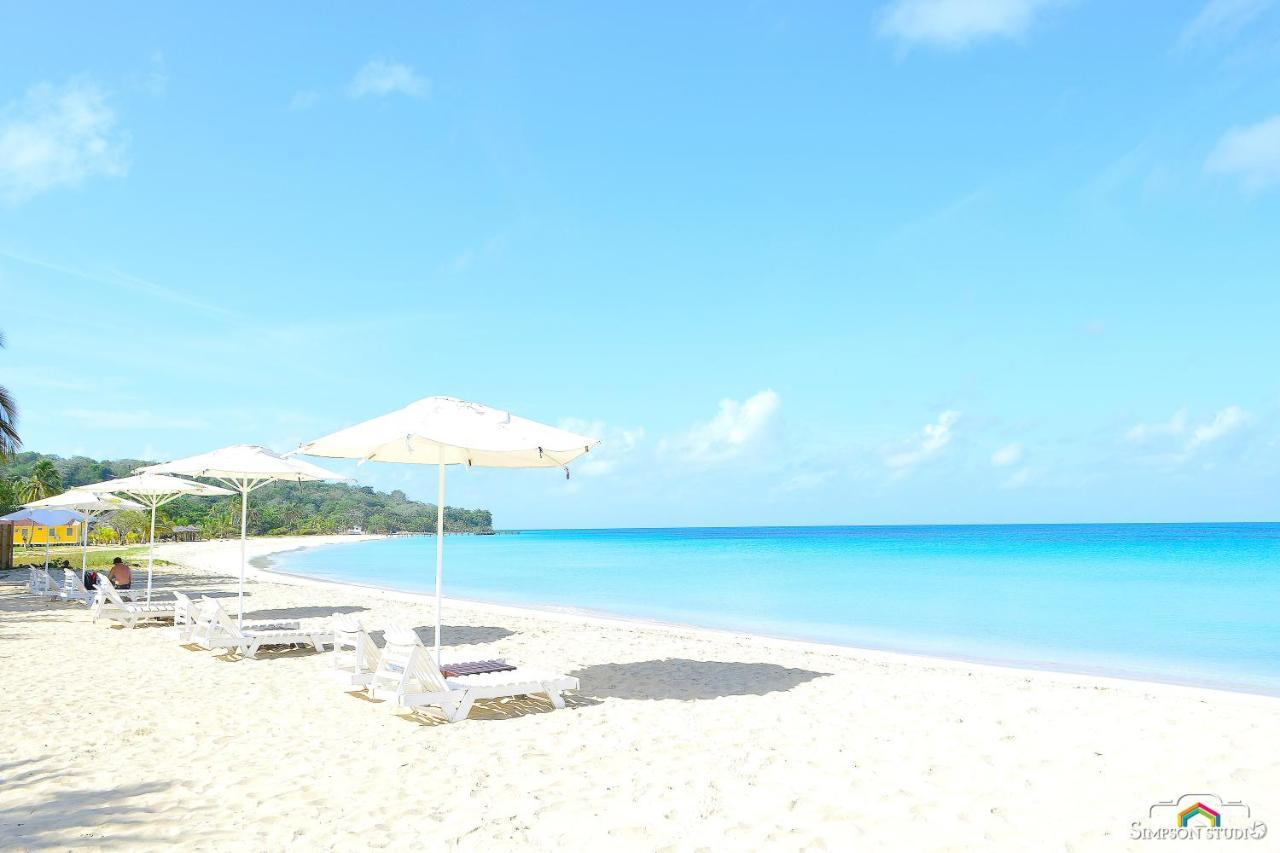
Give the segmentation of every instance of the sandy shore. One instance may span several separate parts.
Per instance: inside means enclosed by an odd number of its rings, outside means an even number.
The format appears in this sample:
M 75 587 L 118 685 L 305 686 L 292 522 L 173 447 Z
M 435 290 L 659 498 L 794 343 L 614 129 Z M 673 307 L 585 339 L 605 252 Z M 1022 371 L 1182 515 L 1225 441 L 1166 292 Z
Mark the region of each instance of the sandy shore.
M 583 683 L 564 711 L 535 700 L 479 703 L 468 721 L 450 726 L 430 714 L 404 715 L 340 690 L 327 674 L 331 655 L 287 651 L 251 661 L 185 649 L 156 627 L 129 631 L 92 623 L 85 607 L 39 603 L 19 594 L 21 577 L 0 574 L 0 847 L 26 849 L 90 847 L 244 849 L 458 848 L 613 849 L 964 849 L 1051 850 L 1150 849 L 1153 842 L 1129 840 L 1131 823 L 1146 819 L 1151 804 L 1196 792 L 1245 802 L 1273 831 L 1264 842 L 1240 842 L 1241 849 L 1276 849 L 1280 818 L 1280 698 L 975 665 L 565 614 L 446 601 L 446 646 L 452 656 L 491 657 L 572 673 Z M 256 617 L 320 619 L 337 610 L 355 611 L 372 630 L 397 620 L 424 627 L 433 621 L 428 598 L 363 588 L 310 583 L 257 572 L 247 587 L 247 611 Z M 165 545 L 157 555 L 184 564 L 157 571 L 157 586 L 233 595 L 237 543 Z M 250 556 L 348 537 L 251 541 Z

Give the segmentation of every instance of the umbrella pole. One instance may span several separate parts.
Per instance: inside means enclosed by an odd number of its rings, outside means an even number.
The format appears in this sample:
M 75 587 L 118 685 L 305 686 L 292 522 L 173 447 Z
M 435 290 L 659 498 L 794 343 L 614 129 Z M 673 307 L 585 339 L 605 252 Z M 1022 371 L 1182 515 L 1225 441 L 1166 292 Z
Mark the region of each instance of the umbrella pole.
M 435 660 L 438 668 L 441 662 L 442 596 L 443 537 L 444 531 L 445 491 L 445 464 L 442 459 L 438 465 L 438 496 L 436 532 L 436 601 L 435 644 Z
M 87 540 L 89 524 L 89 520 L 92 514 L 86 511 L 82 527 L 82 576 L 81 581 L 83 585 L 87 579 Z
M 149 548 L 148 563 L 147 593 L 146 598 L 147 603 L 151 601 L 154 555 L 154 546 L 157 502 L 154 496 L 151 501 L 150 542 Z
M 247 481 L 242 481 L 240 485 L 242 500 L 241 523 L 240 527 L 241 537 L 240 554 L 241 558 L 238 595 L 239 601 L 238 627 L 242 629 L 244 612 L 243 603 L 245 574 L 247 523 L 247 505 L 249 490 Z

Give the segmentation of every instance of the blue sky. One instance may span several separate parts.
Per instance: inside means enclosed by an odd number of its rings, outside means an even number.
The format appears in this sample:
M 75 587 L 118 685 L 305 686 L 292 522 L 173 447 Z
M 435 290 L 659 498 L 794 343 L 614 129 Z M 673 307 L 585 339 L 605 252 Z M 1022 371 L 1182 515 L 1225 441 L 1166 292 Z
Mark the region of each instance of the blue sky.
M 5 4 L 0 53 L 0 285 L 8 347 L 0 355 L 0 379 L 19 399 L 26 447 L 49 452 L 164 459 L 246 441 L 282 449 L 434 393 L 460 396 L 599 434 L 606 443 L 566 481 L 552 472 L 459 472 L 450 479 L 450 504 L 492 507 L 501 526 L 1276 519 L 1280 514 L 1280 239 L 1280 4 L 1266 0 L 1186 0 L 1125 9 L 1095 0 L 891 0 L 866 4 L 474 4 L 381 6 L 290 4 L 216 9 Z M 432 472 L 370 463 L 355 473 L 362 482 L 432 499 Z

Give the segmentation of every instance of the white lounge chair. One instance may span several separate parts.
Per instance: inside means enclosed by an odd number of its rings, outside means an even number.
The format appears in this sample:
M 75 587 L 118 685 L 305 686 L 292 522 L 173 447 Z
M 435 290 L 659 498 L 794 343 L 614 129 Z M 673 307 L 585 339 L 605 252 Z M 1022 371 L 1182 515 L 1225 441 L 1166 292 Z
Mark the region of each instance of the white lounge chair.
M 47 570 L 43 567 L 31 566 L 29 570 L 28 585 L 28 594 L 39 597 L 59 597 L 60 593 Z
M 94 623 L 104 617 L 123 624 L 127 629 L 132 629 L 141 621 L 159 620 L 164 621 L 173 620 L 175 611 L 175 602 L 163 602 L 137 603 L 124 601 L 119 592 L 105 575 L 100 575 L 97 583 L 93 614 Z
M 357 617 L 349 614 L 334 613 L 332 618 L 334 627 L 333 641 L 334 645 L 334 677 L 348 690 L 364 688 L 368 685 L 378 665 L 380 651 Z
M 183 644 L 189 642 L 197 624 L 198 618 L 198 605 L 187 595 L 179 591 L 173 591 L 174 601 L 174 623 L 170 633 Z
M 579 689 L 579 681 L 576 677 L 521 670 L 446 678 L 412 629 L 400 625 L 386 629 L 386 642 L 379 659 L 378 667 L 366 690 L 372 698 L 394 700 L 398 705 L 411 708 L 438 707 L 450 723 L 467 719 L 474 702 L 479 699 L 508 698 L 523 695 L 545 694 L 555 708 L 565 708 L 562 691 Z
M 85 588 L 79 572 L 71 569 L 64 569 L 62 585 L 59 596 L 63 601 L 76 601 L 88 605 L 92 605 L 95 593 Z
M 190 643 L 206 649 L 235 649 L 248 658 L 254 658 L 261 647 L 279 645 L 310 645 L 318 652 L 323 651 L 328 631 L 326 627 L 303 628 L 297 623 L 274 623 L 267 625 L 247 623 L 241 629 L 226 613 L 215 599 L 204 598 L 198 609 L 199 617 L 190 637 Z

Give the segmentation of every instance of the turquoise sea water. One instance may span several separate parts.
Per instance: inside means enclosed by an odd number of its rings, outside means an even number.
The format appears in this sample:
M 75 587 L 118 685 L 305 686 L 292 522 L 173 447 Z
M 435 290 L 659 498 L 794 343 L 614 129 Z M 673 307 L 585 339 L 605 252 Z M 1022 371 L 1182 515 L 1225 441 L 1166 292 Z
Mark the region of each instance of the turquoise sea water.
M 534 531 L 486 537 L 450 536 L 445 541 L 445 596 L 512 604 L 569 607 L 709 627 L 957 658 L 1226 687 L 1280 695 L 1280 524 L 932 526 L 654 529 Z M 291 552 L 275 558 L 277 570 L 411 591 L 433 590 L 434 540 L 429 537 L 402 537 Z

